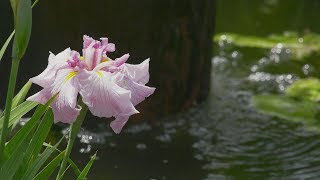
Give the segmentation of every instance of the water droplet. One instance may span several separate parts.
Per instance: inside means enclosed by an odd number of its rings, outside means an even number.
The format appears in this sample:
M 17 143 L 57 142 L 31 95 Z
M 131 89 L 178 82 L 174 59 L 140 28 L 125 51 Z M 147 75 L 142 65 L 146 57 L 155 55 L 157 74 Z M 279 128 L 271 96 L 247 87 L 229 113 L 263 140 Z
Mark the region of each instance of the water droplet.
M 145 150 L 147 148 L 146 144 L 140 143 L 142 144 L 137 144 L 136 147 L 138 150 Z
M 304 39 L 303 38 L 299 38 L 298 41 L 299 43 L 303 43 L 304 41 Z

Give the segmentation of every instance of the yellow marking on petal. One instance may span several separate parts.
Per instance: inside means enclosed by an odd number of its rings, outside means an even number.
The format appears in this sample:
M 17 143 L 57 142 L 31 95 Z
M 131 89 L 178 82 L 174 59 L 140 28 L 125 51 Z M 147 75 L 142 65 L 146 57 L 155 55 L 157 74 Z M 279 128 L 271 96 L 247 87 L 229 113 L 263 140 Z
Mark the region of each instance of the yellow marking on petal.
M 80 60 L 84 60 L 84 57 L 82 56 L 80 56 Z
M 102 62 L 112 61 L 111 60 L 111 59 L 107 57 L 103 57 L 101 61 Z
M 65 82 L 66 82 L 73 78 L 76 74 L 77 76 L 77 72 L 75 71 L 70 72 L 67 76 L 66 75 Z
M 97 71 L 97 73 L 99 77 L 103 77 L 103 73 L 101 71 Z

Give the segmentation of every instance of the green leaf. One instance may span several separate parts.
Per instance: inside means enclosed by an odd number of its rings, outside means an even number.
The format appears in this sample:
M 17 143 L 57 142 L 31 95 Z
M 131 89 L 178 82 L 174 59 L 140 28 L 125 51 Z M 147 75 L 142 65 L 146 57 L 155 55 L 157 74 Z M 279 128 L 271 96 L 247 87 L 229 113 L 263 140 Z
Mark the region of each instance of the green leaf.
M 43 118 L 43 119 L 40 123 L 32 139 L 26 152 L 26 158 L 29 159 L 33 156 L 33 157 L 37 157 L 41 149 L 42 145 L 46 138 L 50 130 L 53 123 L 54 116 L 52 111 L 53 110 L 49 109 Z
M 26 101 L 25 101 L 18 106 L 11 110 L 11 115 L 9 121 L 9 126 L 11 126 L 19 121 L 23 115 L 24 115 L 33 109 L 37 104 L 36 102 Z M 0 120 L 0 131 L 2 128 L 4 117 L 1 117 Z
M 0 51 L 0 62 L 2 58 L 4 54 L 4 53 L 6 50 L 12 38 L 15 33 L 15 31 L 14 29 L 6 41 L 3 45 Z M 16 7 L 17 1 L 12 1 L 12 9 L 15 9 L 14 12 L 14 16 L 16 16 L 15 13 L 16 15 Z M 32 8 L 37 4 L 39 0 L 35 0 L 37 1 L 34 1 L 31 7 Z
M 26 96 L 29 91 L 30 87 L 31 89 L 32 82 L 28 81 L 22 88 L 19 92 L 14 98 L 12 104 L 12 108 L 16 107 L 18 105 L 24 101 Z
M 32 4 L 31 8 L 32 8 L 37 4 L 39 0 L 35 0 Z
M 316 102 L 319 102 L 320 100 L 320 80 L 315 78 L 310 78 L 306 79 L 303 79 L 295 81 L 294 83 L 287 88 L 286 93 L 287 96 L 303 100 L 308 100 Z
M 25 98 L 32 84 L 29 80 L 22 88 L 17 95 L 13 98 L 12 107 L 11 109 L 15 108 L 17 105 L 21 104 L 21 103 Z M 0 119 L 3 115 L 3 113 L 0 113 Z
M 48 148 L 33 162 L 31 166 L 24 175 L 22 180 L 29 180 L 33 178 L 39 170 L 41 167 L 47 160 L 61 142 L 63 138 L 61 138 L 59 142 L 54 146 L 50 148 Z
M 44 116 L 32 138 L 26 151 L 24 158 L 25 165 L 24 166 L 20 168 L 20 175 L 17 175 L 17 179 L 21 179 L 22 175 L 30 166 L 38 156 L 40 152 L 42 145 L 46 138 L 50 130 L 53 123 L 53 113 L 51 109 L 49 109 Z
M 314 102 L 303 100 L 296 100 L 289 97 L 284 96 L 272 95 L 259 95 L 253 97 L 253 102 L 260 112 L 285 119 L 290 121 L 299 122 L 304 124 L 310 129 L 320 129 L 320 125 L 319 116 L 320 105 Z
M 71 167 L 73 170 L 76 176 L 79 176 L 81 172 L 80 170 L 71 158 L 69 158 L 68 161 L 69 164 L 70 162 Z M 43 146 L 49 147 L 53 147 L 53 146 L 47 143 L 43 143 Z M 58 149 L 55 149 L 59 152 L 62 152 Z
M 85 180 L 88 173 L 96 157 L 96 152 L 91 158 L 90 160 L 81 173 L 78 177 L 77 180 Z
M 69 169 L 70 165 L 68 165 L 64 171 L 63 171 L 61 175 L 57 180 L 62 180 L 62 179 L 64 175 L 67 171 Z
M 49 176 L 50 178 L 50 176 L 58 166 L 62 160 L 64 155 L 65 151 L 63 151 L 57 156 L 40 171 L 33 179 L 34 180 L 39 180 L 48 179 Z
M 71 167 L 72 168 L 75 175 L 78 176 L 79 176 L 81 172 L 79 168 L 78 167 L 70 157 L 68 160 L 68 163 L 70 163 Z
M 9 42 L 10 42 L 12 38 L 15 33 L 15 31 L 13 31 L 7 39 L 2 47 L 0 51 L 0 62 L 3 56 L 5 51 L 6 51 L 8 44 L 9 46 Z
M 5 151 L 10 154 L 13 150 L 16 147 L 23 142 L 24 138 L 25 139 L 35 126 L 44 113 L 48 110 L 49 106 L 56 96 L 54 96 L 44 105 L 39 105 L 35 112 L 31 118 L 16 134 L 7 144 L 5 147 Z
M 27 48 L 29 41 L 31 33 L 32 21 L 32 17 L 31 0 L 10 0 L 13 11 L 14 17 L 14 25 L 16 33 L 14 38 L 12 56 L 15 58 L 21 59 L 23 56 Z
M 24 151 L 25 147 L 28 143 L 26 140 L 19 145 L 11 152 L 11 156 L 2 164 L 0 172 L 1 176 L 1 179 L 7 180 L 12 179 L 12 178 L 15 174 L 23 160 L 24 155 Z

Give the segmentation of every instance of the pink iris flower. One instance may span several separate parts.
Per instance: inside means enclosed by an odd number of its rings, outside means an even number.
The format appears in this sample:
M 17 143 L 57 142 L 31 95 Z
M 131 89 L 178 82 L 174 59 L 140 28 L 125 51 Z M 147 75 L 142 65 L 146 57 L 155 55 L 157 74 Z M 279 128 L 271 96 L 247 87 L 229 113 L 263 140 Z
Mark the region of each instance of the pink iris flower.
M 116 117 L 110 124 L 115 133 L 119 133 L 132 114 L 140 113 L 133 107 L 155 92 L 155 88 L 146 86 L 146 84 L 149 80 L 149 58 L 140 64 L 134 65 L 126 63 L 130 54 L 126 54 L 121 57 L 114 60 L 107 57 L 107 53 L 116 51 L 114 43 L 108 43 L 108 38 L 101 38 L 100 41 L 95 40 L 88 36 L 84 35 L 83 40 L 83 44 L 82 57 L 79 53 L 68 48 L 56 55 L 50 53 L 48 60 L 48 66 L 42 73 L 37 76 L 30 79 L 30 81 L 44 88 L 26 100 L 33 101 L 43 104 L 47 102 L 53 95 L 58 94 L 56 98 L 51 105 L 54 113 L 54 122 L 71 123 L 75 121 L 80 112 L 81 108 L 77 104 L 77 96 L 80 94 L 84 103 L 86 104 L 93 115 L 100 117 Z

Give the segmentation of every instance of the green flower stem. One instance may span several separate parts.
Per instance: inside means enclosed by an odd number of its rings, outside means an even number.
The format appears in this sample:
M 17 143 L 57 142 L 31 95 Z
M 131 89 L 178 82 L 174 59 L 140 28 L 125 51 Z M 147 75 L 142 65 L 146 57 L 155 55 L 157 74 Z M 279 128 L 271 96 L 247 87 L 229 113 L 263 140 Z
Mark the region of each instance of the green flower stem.
M 69 133 L 69 138 L 66 150 L 65 151 L 64 157 L 61 165 L 57 176 L 56 178 L 57 180 L 61 178 L 60 177 L 64 172 L 70 155 L 74 142 L 78 133 L 85 118 L 87 111 L 87 107 L 83 102 L 81 98 L 80 97 L 79 104 L 82 108 L 79 115 L 74 123 L 70 126 L 71 129 Z
M 13 58 L 12 61 L 10 76 L 9 83 L 6 100 L 5 110 L 4 114 L 4 118 L 1 135 L 0 144 L 0 161 L 1 163 L 4 159 L 4 148 L 8 133 L 9 128 L 8 125 L 10 117 L 11 110 L 14 93 L 16 82 L 17 75 L 19 66 L 19 62 L 20 62 L 18 58 Z

